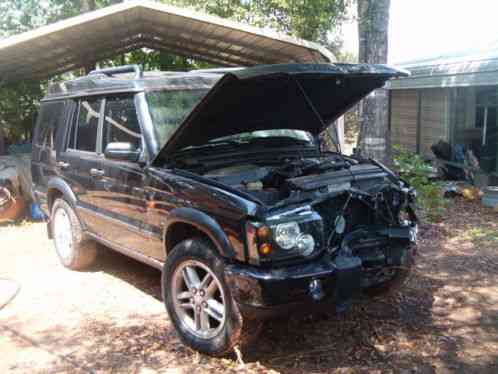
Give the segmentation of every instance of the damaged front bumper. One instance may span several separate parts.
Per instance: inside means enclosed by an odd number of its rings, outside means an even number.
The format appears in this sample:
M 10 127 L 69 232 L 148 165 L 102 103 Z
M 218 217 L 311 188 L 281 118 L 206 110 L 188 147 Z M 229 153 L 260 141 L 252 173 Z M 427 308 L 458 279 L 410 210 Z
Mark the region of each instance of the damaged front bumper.
M 407 276 L 413 263 L 416 252 L 416 226 L 401 226 L 392 228 L 375 228 L 356 230 L 345 236 L 339 249 L 333 253 L 327 253 L 309 263 L 282 267 L 264 268 L 241 265 L 228 265 L 225 270 L 227 284 L 242 313 L 250 317 L 263 317 L 286 312 L 312 309 L 320 304 L 333 307 L 337 310 L 342 310 L 351 300 L 367 291 L 388 285 L 389 287 L 399 285 Z

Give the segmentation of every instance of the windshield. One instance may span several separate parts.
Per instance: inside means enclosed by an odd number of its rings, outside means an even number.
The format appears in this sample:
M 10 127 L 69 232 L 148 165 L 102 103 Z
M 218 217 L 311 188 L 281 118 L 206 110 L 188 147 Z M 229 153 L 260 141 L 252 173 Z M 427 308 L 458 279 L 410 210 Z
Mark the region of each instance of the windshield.
M 250 141 L 261 138 L 289 138 L 297 140 L 302 141 L 313 143 L 314 139 L 312 135 L 308 132 L 299 130 L 275 129 L 270 130 L 262 130 L 242 133 L 224 137 L 217 138 L 210 141 L 210 142 L 235 141 Z
M 197 90 L 160 91 L 154 91 L 146 93 L 149 110 L 152 121 L 156 131 L 156 134 L 160 147 L 164 146 L 177 129 L 192 110 L 201 100 L 209 90 L 202 89 Z

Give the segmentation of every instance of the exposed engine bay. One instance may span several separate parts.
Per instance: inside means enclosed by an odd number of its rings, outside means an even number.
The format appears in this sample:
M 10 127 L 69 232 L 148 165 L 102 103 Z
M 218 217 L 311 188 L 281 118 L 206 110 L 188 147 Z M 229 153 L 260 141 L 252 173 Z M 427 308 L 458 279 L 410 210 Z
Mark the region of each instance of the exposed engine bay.
M 343 170 L 347 170 L 351 166 L 340 159 L 339 157 L 330 156 L 319 158 L 309 158 L 294 160 L 281 161 L 276 166 L 274 162 L 242 163 L 238 165 L 219 168 L 208 171 L 204 176 L 248 193 L 260 200 L 266 204 L 271 206 L 291 196 L 293 191 L 300 190 L 307 191 L 317 189 L 321 185 L 326 186 L 331 184 L 329 177 L 335 179 L 334 175 L 330 175 L 325 183 L 307 182 L 304 177 L 312 178 L 320 176 L 325 173 L 329 174 Z
M 332 212 L 340 212 L 347 215 L 351 210 L 360 209 L 366 213 L 360 215 L 367 225 L 375 221 L 381 224 L 388 224 L 399 223 L 398 218 L 402 210 L 408 206 L 413 190 L 382 165 L 374 161 L 361 161 L 334 154 L 322 157 L 293 160 L 276 165 L 269 163 L 263 165 L 254 163 L 246 163 L 209 170 L 203 176 L 232 187 L 250 195 L 276 210 L 291 205 L 306 202 L 315 206 L 317 210 L 322 211 L 325 220 Z M 333 226 L 333 222 L 327 222 L 326 226 Z M 372 213 L 376 217 L 370 217 L 366 212 Z
M 264 163 L 245 163 L 209 170 L 203 176 L 224 184 L 253 196 L 269 207 L 269 212 L 274 215 L 285 215 L 290 209 L 299 210 L 306 206 L 319 214 L 323 223 L 323 246 L 331 253 L 342 251 L 361 258 L 366 275 L 372 274 L 371 278 L 363 277 L 366 286 L 380 283 L 383 277 L 390 278 L 394 275 L 386 271 L 386 264 L 393 268 L 405 262 L 406 247 L 416 240 L 412 237 L 416 218 L 412 205 L 415 199 L 415 191 L 380 163 L 372 160 L 362 160 L 346 157 L 339 154 L 325 154 L 320 157 L 295 159 L 275 165 L 270 162 Z

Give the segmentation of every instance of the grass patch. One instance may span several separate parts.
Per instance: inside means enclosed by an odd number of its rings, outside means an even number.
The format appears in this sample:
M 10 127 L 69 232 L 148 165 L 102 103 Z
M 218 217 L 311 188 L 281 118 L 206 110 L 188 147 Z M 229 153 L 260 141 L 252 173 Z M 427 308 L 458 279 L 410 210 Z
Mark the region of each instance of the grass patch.
M 465 237 L 470 240 L 474 242 L 482 244 L 483 243 L 495 244 L 498 243 L 498 234 L 495 230 L 483 227 L 476 227 L 469 230 L 465 233 Z

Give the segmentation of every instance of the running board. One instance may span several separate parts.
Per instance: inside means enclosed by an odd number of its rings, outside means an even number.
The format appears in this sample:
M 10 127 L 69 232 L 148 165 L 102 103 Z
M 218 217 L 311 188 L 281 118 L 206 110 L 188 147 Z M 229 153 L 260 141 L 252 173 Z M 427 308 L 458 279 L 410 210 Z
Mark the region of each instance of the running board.
M 122 247 L 95 234 L 87 231 L 86 234 L 90 236 L 91 238 L 104 245 L 126 256 L 131 258 L 162 271 L 163 267 L 163 263 L 160 261 L 150 257 L 144 255 L 134 250 Z

